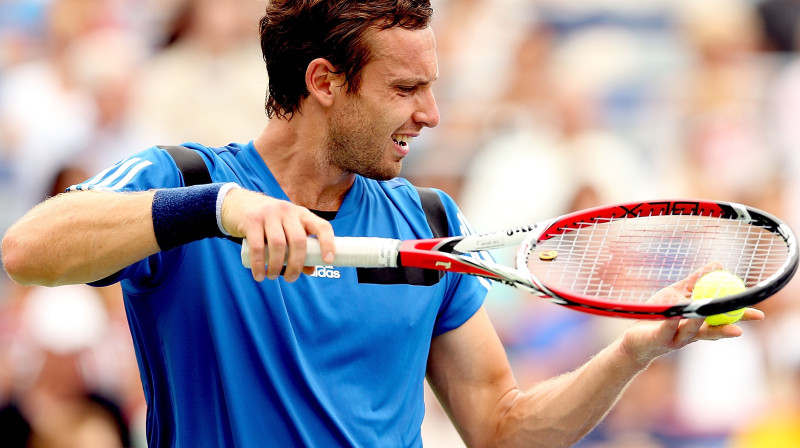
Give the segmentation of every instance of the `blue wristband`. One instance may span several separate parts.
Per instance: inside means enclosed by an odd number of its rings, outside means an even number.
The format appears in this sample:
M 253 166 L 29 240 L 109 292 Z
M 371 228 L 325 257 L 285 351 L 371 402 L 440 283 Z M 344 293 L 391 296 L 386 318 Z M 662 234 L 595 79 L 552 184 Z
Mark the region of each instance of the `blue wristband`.
M 218 210 L 217 204 L 220 191 L 226 184 L 219 183 L 156 190 L 152 205 L 152 218 L 156 239 L 159 246 L 164 251 L 198 240 L 211 237 L 223 237 L 224 235 L 220 229 L 217 216 Z

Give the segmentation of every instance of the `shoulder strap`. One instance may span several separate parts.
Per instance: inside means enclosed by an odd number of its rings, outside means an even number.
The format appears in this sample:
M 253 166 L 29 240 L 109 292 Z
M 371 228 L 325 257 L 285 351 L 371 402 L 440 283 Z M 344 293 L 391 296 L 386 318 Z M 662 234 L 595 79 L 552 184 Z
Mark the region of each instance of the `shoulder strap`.
M 444 271 L 438 271 L 415 268 L 404 267 L 400 269 L 388 268 L 357 268 L 358 283 L 381 284 L 403 284 L 423 286 L 434 286 L 444 277 Z M 429 188 L 415 187 L 420 197 L 421 205 L 434 238 L 450 236 L 446 210 L 438 193 L 434 190 Z
M 449 229 L 447 215 L 446 211 L 440 197 L 437 192 L 429 188 L 419 187 L 415 187 L 419 194 L 423 210 L 426 216 L 426 219 L 432 231 L 434 238 L 449 236 Z
M 207 166 L 201 155 L 196 151 L 183 146 L 159 146 L 158 147 L 167 151 L 174 160 L 177 166 L 182 173 L 185 186 L 206 184 L 212 182 Z M 419 194 L 423 210 L 434 237 L 449 237 L 449 232 L 447 214 L 443 204 L 437 192 L 429 188 L 415 187 Z
M 185 186 L 199 185 L 211 183 L 212 180 L 206 164 L 202 157 L 198 152 L 183 146 L 157 146 L 167 151 L 174 160 L 177 166 L 182 173 L 184 180 Z

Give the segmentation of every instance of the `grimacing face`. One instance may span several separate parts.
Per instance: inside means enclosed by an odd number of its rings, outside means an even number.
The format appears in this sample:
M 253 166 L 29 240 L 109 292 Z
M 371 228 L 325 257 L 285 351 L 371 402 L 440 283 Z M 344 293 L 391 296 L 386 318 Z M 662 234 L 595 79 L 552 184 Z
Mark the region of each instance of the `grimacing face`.
M 418 135 L 423 127 L 435 127 L 439 121 L 439 114 L 432 91 L 432 84 L 438 76 L 438 64 L 435 51 L 435 41 L 431 27 L 420 30 L 411 30 L 398 27 L 377 31 L 372 34 L 373 58 L 362 70 L 362 82 L 357 92 L 351 92 L 340 96 L 341 101 L 333 107 L 328 124 L 326 139 L 326 155 L 328 164 L 345 172 L 350 172 L 378 180 L 387 180 L 398 176 L 402 167 L 402 160 L 410 153 L 412 139 Z

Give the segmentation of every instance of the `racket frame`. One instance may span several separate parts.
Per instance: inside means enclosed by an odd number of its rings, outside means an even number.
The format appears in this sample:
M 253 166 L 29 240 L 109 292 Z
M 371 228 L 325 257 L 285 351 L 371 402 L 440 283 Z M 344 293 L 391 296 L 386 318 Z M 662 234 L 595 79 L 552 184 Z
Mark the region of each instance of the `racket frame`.
M 788 254 L 785 263 L 770 276 L 747 288 L 744 292 L 719 298 L 700 299 L 673 305 L 641 303 L 615 307 L 607 301 L 600 300 L 593 296 L 563 291 L 553 286 L 546 287 L 531 274 L 529 283 L 535 286 L 530 288 L 523 284 L 512 285 L 525 289 L 560 305 L 599 315 L 630 317 L 643 319 L 686 318 L 701 318 L 755 305 L 773 295 L 785 286 L 798 269 L 798 252 L 796 238 L 789 226 L 776 217 L 766 212 L 737 203 L 696 200 L 665 200 L 597 207 L 565 215 L 552 221 L 541 233 L 528 236 L 520 246 L 516 258 L 517 272 L 527 265 L 527 257 L 538 244 L 560 234 L 594 224 L 592 221 L 602 220 L 606 222 L 628 217 L 683 215 L 700 216 L 742 221 L 768 230 L 782 237 L 787 244 Z
M 701 318 L 754 305 L 774 294 L 786 285 L 798 269 L 798 253 L 796 237 L 789 227 L 775 216 L 760 210 L 735 203 L 698 200 L 661 200 L 596 207 L 529 225 L 495 232 L 462 236 L 416 240 L 401 240 L 380 238 L 336 237 L 336 257 L 333 265 L 356 267 L 412 267 L 476 275 L 523 290 L 560 305 L 581 311 L 600 315 L 644 319 Z M 554 286 L 546 286 L 527 269 L 527 258 L 539 244 L 559 235 L 601 222 L 609 222 L 629 217 L 664 216 L 687 215 L 737 220 L 763 228 L 781 237 L 788 246 L 788 254 L 784 264 L 770 276 L 747 288 L 744 292 L 720 298 L 695 300 L 674 304 L 642 303 L 616 303 L 593 296 L 566 291 Z M 506 247 L 518 247 L 514 268 L 476 256 L 475 252 L 486 251 Z M 311 236 L 308 241 L 307 265 L 322 265 L 319 242 Z M 241 256 L 243 264 L 249 268 L 249 247 L 244 239 Z

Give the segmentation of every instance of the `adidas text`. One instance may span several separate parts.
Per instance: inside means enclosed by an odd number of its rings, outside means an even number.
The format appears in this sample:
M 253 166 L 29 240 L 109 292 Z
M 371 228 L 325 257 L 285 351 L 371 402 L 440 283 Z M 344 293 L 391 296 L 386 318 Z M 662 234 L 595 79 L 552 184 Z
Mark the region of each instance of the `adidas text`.
M 340 278 L 341 275 L 339 271 L 335 269 L 331 266 L 316 266 L 314 272 L 311 276 L 316 277 L 336 279 Z

